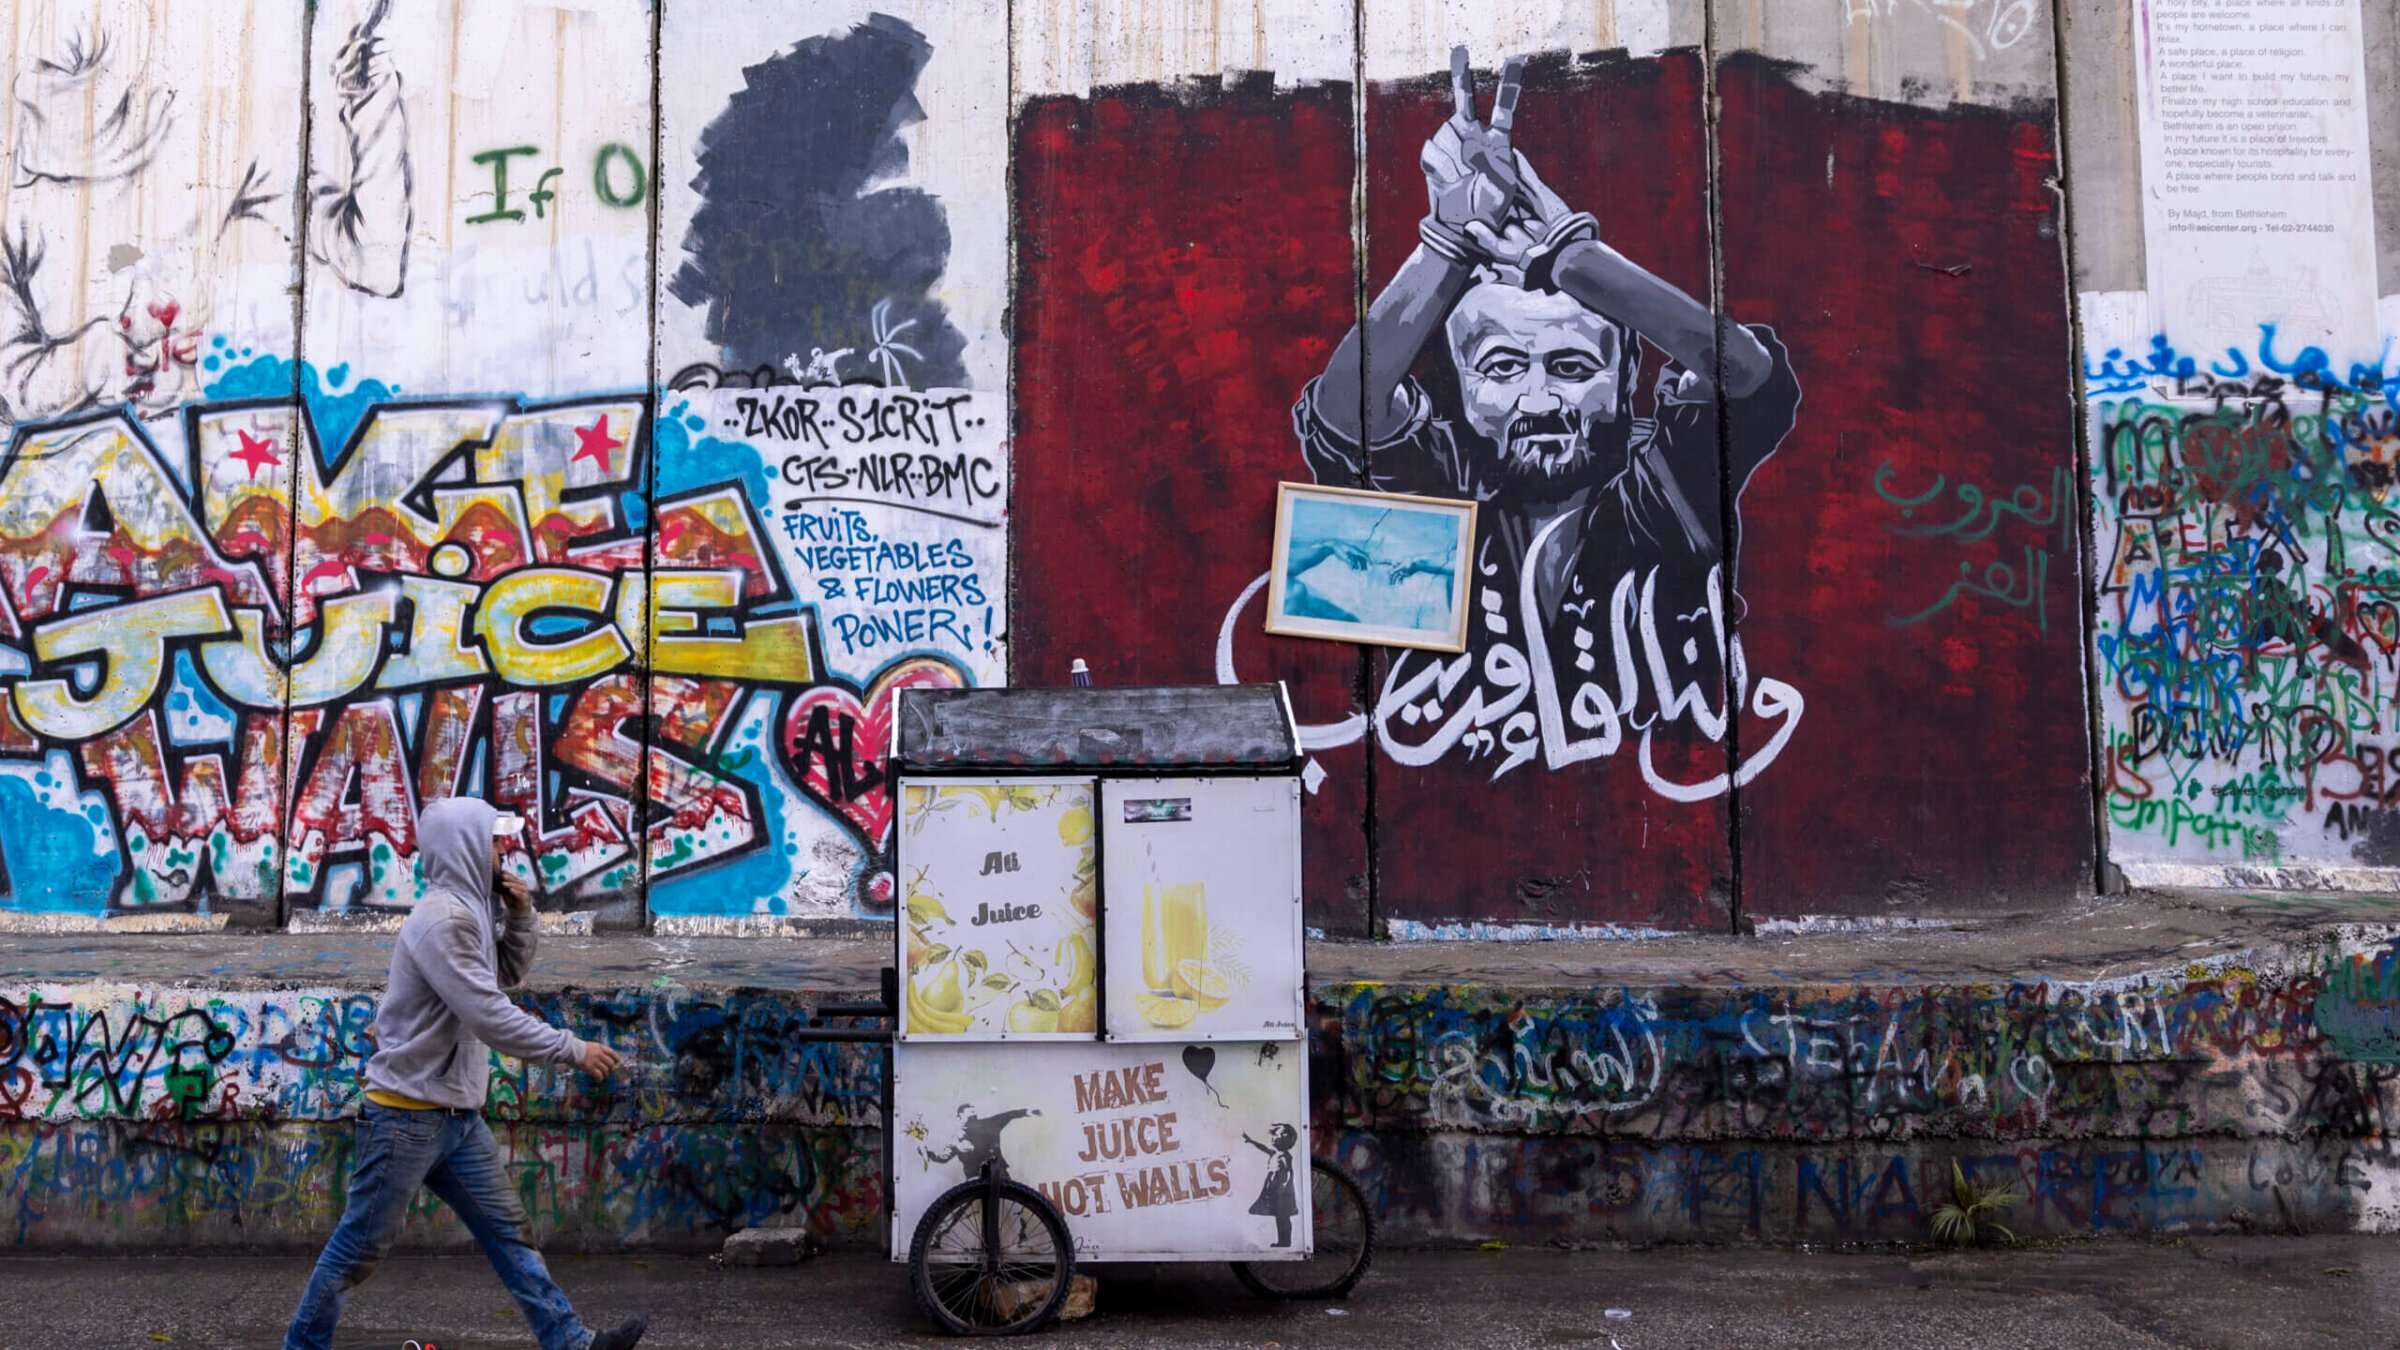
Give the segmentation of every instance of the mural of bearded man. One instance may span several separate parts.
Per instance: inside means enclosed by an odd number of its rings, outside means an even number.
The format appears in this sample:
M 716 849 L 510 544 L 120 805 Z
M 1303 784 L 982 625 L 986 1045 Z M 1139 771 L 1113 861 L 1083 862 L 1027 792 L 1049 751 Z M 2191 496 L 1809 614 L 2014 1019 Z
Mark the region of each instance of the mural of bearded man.
M 1725 791 L 1728 774 L 1695 783 L 1673 781 L 1653 766 L 1650 734 L 1683 720 L 1709 740 L 1721 740 L 1750 683 L 1727 623 L 1737 602 L 1727 591 L 1738 529 L 1730 505 L 1792 427 L 1801 392 L 1786 352 L 1769 327 L 1715 322 L 1711 309 L 1603 243 L 1595 216 L 1569 208 L 1511 144 L 1523 63 L 1506 64 L 1488 128 L 1477 119 L 1466 51 L 1453 51 L 1454 112 L 1421 152 L 1430 205 L 1411 253 L 1297 402 L 1294 427 L 1317 482 L 1483 502 L 1476 544 L 1476 615 L 1465 656 L 1396 651 L 1375 712 L 1387 751 L 1403 763 L 1430 763 L 1464 742 L 1470 755 L 1491 753 L 1495 777 L 1543 755 L 1550 768 L 1613 753 L 1639 734 L 1644 778 L 1663 797 L 1699 801 Z M 1779 753 L 1801 713 L 1797 690 L 1758 680 L 1759 713 L 1782 718 L 1775 736 L 1744 759 L 1743 782 Z M 1665 353 L 1650 418 L 1634 415 L 1642 338 Z M 1421 383 L 1409 373 L 1437 341 L 1456 380 Z

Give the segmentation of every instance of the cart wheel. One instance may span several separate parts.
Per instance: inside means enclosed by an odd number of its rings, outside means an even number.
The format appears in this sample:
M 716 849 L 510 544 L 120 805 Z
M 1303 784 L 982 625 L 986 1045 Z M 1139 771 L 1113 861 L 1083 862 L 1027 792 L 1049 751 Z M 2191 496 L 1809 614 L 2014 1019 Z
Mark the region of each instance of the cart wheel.
M 1311 1159 L 1313 1255 L 1306 1260 L 1232 1263 L 1233 1274 L 1250 1290 L 1261 1297 L 1284 1299 L 1336 1299 L 1346 1297 L 1368 1270 L 1374 1256 L 1375 1224 L 1362 1187 L 1344 1168 L 1324 1159 Z
M 1074 1254 L 1064 1219 L 1037 1191 L 1016 1182 L 977 1180 L 962 1183 L 942 1195 L 924 1213 L 915 1231 L 910 1252 L 911 1282 L 920 1306 L 950 1334 L 975 1336 L 1024 1334 L 1040 1329 L 1054 1318 L 1071 1292 Z

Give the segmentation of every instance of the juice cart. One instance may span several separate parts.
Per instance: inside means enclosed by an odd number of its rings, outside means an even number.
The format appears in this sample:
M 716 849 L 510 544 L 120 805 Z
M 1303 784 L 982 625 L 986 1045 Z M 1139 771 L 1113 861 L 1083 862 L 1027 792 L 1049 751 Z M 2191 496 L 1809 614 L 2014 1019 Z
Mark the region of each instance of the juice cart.
M 907 1262 L 919 1301 L 941 1326 L 966 1335 L 1031 1331 L 1057 1315 L 1078 1262 L 1227 1261 L 1260 1294 L 1304 1297 L 1346 1294 L 1372 1259 L 1372 1221 L 1356 1182 L 1311 1154 L 1300 856 L 1301 749 L 1282 685 L 904 691 L 898 709 L 892 772 L 899 904 L 885 1159 L 892 1259 Z

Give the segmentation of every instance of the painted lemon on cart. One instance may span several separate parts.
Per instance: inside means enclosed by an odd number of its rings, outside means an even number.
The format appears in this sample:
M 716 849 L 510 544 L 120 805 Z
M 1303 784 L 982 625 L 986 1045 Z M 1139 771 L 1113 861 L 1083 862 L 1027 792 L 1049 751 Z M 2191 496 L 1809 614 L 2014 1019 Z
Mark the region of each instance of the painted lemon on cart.
M 1019 782 L 910 784 L 903 796 L 901 869 L 906 873 L 902 950 L 908 988 L 906 1030 L 911 1035 L 982 1037 L 1096 1035 L 1099 1029 L 1096 829 L 1089 783 Z
M 1061 842 L 1070 847 L 1079 847 L 1090 842 L 1094 832 L 1094 824 L 1091 810 L 1084 808 L 1075 808 L 1061 816 L 1058 831 Z
M 1239 936 L 1209 923 L 1205 883 L 1190 881 L 1144 885 L 1141 918 L 1141 960 L 1146 994 L 1135 998 L 1136 1012 L 1152 1027 L 1171 1031 L 1189 1026 L 1199 1017 L 1225 1007 L 1246 984 L 1246 973 L 1227 957 Z
M 1174 1029 L 1188 1026 L 1198 1014 L 1198 1005 L 1192 1000 L 1171 995 L 1141 994 L 1135 998 L 1136 1011 L 1150 1025 L 1164 1029 Z
M 1203 960 L 1188 958 L 1177 962 L 1171 978 L 1174 992 L 1195 1002 L 1200 1012 L 1214 1012 L 1230 1001 L 1232 990 L 1231 979 Z

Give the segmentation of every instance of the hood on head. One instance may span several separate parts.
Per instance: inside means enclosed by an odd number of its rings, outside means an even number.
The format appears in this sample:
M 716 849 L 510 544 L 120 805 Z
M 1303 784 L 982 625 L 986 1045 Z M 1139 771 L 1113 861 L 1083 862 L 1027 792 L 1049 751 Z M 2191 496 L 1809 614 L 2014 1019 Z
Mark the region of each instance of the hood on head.
M 423 809 L 417 829 L 421 864 L 427 886 L 451 891 L 480 905 L 490 904 L 493 874 L 493 825 L 500 813 L 490 804 L 479 799 L 454 797 L 437 800 Z

